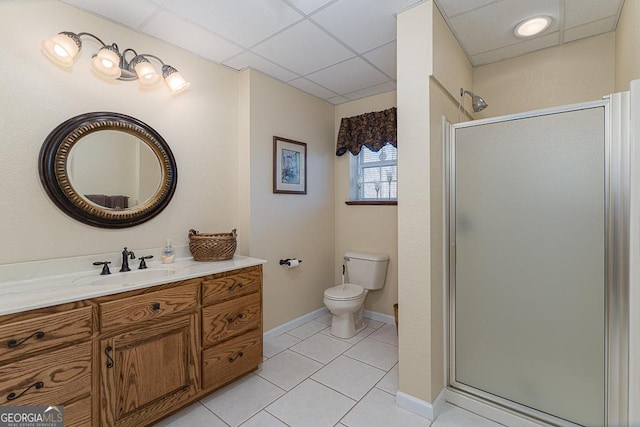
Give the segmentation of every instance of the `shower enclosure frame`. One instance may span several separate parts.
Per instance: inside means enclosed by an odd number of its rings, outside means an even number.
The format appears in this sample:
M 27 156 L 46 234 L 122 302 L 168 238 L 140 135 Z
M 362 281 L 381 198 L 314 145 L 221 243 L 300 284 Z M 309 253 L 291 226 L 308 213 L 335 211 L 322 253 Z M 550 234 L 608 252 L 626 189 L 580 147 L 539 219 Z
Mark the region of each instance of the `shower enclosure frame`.
M 627 426 L 629 367 L 628 353 L 629 345 L 629 311 L 627 306 L 629 287 L 629 227 L 630 145 L 628 136 L 620 128 L 620 123 L 624 123 L 629 101 L 624 99 L 624 94 L 615 94 L 598 101 L 576 104 L 454 124 L 450 124 L 443 117 L 444 160 L 444 203 L 445 233 L 444 246 L 445 296 L 445 322 L 448 330 L 446 334 L 445 356 L 448 366 L 445 370 L 447 389 L 447 400 L 500 422 L 528 426 L 548 425 L 573 427 L 578 425 L 461 383 L 456 381 L 455 300 L 456 259 L 455 246 L 456 238 L 455 133 L 457 129 L 600 107 L 604 108 L 604 156 L 605 202 L 604 221 L 605 322 L 604 326 L 605 417 L 608 426 Z

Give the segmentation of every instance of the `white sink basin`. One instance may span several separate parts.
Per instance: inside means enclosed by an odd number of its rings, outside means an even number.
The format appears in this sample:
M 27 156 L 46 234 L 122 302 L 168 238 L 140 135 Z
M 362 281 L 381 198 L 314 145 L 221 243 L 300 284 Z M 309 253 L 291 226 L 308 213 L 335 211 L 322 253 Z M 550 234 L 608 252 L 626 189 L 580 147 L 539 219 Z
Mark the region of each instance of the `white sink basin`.
M 91 284 L 99 286 L 108 285 L 117 285 L 128 286 L 159 279 L 175 274 L 177 270 L 164 268 L 162 269 L 148 269 L 119 273 L 106 276 L 101 276 L 92 281 Z

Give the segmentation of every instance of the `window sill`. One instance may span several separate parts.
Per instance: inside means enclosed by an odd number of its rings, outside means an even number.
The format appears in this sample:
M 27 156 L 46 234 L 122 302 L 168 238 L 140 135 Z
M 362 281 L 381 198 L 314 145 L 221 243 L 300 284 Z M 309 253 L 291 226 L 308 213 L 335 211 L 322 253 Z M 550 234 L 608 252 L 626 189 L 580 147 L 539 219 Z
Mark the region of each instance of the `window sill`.
M 345 204 L 350 206 L 355 205 L 375 205 L 392 206 L 396 206 L 397 204 L 397 200 L 361 200 L 357 201 L 345 201 Z

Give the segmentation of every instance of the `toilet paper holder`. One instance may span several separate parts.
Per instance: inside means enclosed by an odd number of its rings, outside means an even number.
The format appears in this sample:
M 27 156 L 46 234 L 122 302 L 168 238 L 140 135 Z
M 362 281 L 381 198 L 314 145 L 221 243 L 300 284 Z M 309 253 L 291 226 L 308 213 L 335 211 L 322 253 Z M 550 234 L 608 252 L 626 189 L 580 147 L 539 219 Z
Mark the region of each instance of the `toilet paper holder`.
M 297 261 L 299 265 L 301 262 L 302 264 L 302 260 L 294 258 L 288 258 L 286 259 L 281 259 L 279 262 L 280 266 L 281 265 L 291 266 L 291 261 Z

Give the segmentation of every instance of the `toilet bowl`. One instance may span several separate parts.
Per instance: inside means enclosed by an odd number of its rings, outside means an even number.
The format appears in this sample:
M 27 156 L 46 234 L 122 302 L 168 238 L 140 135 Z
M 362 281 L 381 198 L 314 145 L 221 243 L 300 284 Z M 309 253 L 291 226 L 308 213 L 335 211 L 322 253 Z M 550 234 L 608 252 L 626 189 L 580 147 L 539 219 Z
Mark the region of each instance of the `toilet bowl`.
M 331 334 L 340 338 L 349 338 L 355 335 L 366 327 L 362 315 L 367 292 L 362 286 L 348 283 L 344 285 L 338 285 L 325 290 L 324 295 L 323 302 L 332 314 Z
M 369 291 L 382 289 L 385 283 L 388 260 L 388 256 L 384 254 L 374 254 L 358 252 L 347 252 L 344 257 L 345 263 L 345 269 L 349 279 L 348 283 L 337 285 L 325 290 L 323 302 L 332 315 L 331 334 L 337 337 L 346 339 L 351 338 L 366 327 L 363 318 L 365 300 Z

